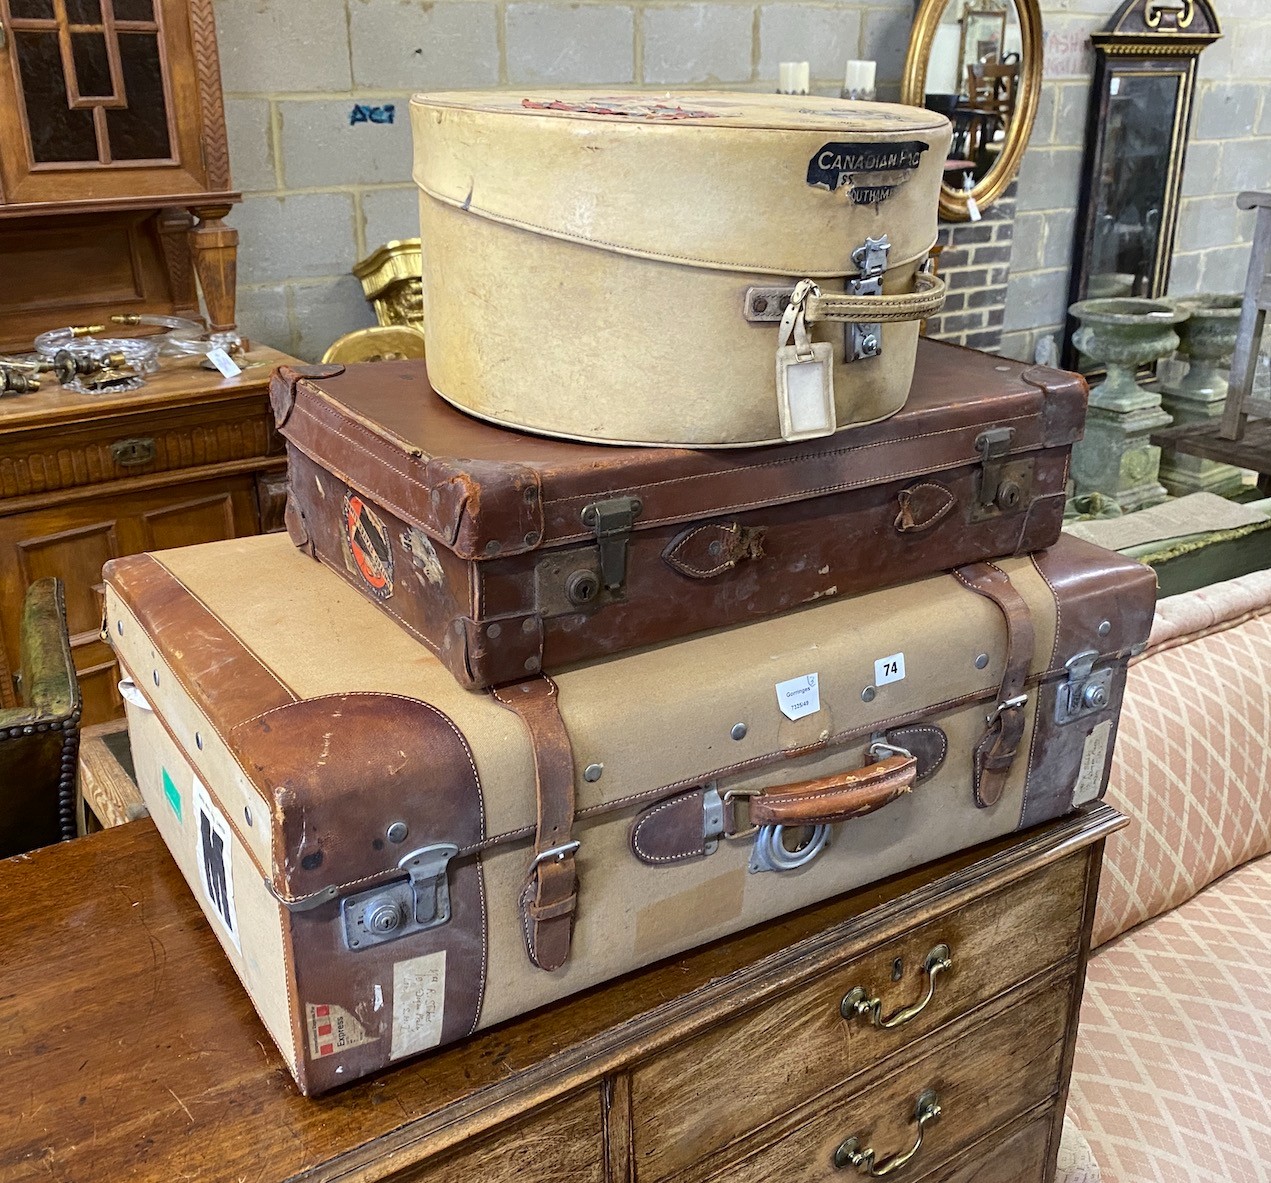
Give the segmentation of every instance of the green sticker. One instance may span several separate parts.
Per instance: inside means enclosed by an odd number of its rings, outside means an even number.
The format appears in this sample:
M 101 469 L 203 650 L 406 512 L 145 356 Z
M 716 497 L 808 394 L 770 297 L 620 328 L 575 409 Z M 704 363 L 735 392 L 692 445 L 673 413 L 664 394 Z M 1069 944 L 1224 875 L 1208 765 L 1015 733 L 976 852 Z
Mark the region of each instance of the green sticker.
M 164 794 L 178 821 L 182 821 L 182 802 L 180 793 L 165 767 L 162 771 L 162 781 Z

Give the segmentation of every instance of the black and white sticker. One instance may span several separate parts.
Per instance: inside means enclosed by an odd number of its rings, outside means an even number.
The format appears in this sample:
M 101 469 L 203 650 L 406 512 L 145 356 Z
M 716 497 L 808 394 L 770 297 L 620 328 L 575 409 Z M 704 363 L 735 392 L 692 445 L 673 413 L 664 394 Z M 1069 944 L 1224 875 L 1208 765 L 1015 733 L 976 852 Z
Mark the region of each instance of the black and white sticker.
M 241 943 L 235 905 L 232 871 L 232 832 L 225 818 L 212 801 L 204 785 L 195 779 L 193 784 L 196 830 L 196 857 L 200 882 L 205 898 L 236 948 L 241 952 Z
M 923 153 L 931 148 L 928 143 L 915 141 L 850 142 L 834 141 L 826 143 L 809 161 L 806 179 L 808 185 L 828 189 L 831 193 L 843 187 L 849 192 L 851 203 L 859 205 L 877 205 L 882 203 L 920 167 Z

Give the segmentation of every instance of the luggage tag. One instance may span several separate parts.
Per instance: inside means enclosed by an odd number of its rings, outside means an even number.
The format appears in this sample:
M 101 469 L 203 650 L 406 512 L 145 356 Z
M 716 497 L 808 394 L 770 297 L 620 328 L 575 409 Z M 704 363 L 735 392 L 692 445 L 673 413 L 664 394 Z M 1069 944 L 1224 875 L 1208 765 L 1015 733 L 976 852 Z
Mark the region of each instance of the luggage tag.
M 811 342 L 807 327 L 805 304 L 809 296 L 820 296 L 820 289 L 810 280 L 803 280 L 796 286 L 780 323 L 776 361 L 776 387 L 782 439 L 793 441 L 830 435 L 836 430 L 836 415 L 833 385 L 833 347 L 829 342 Z

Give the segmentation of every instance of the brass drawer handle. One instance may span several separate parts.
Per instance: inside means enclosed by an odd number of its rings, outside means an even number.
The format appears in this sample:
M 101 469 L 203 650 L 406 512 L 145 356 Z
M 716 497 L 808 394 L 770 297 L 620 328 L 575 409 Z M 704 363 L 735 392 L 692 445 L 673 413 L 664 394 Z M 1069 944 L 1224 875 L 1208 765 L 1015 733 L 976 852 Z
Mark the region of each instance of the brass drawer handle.
M 871 997 L 864 987 L 856 986 L 841 1000 L 840 1011 L 843 1018 L 849 1020 L 868 1015 L 872 1024 L 878 1028 L 889 1029 L 899 1027 L 909 1022 L 924 1010 L 933 999 L 937 975 L 952 968 L 951 952 L 948 945 L 942 943 L 930 950 L 924 961 L 927 983 L 925 994 L 918 1002 L 897 1011 L 886 1018 L 881 1017 L 882 1000 L 878 996 Z
M 120 467 L 138 467 L 153 462 L 156 452 L 156 440 L 151 437 L 140 437 L 115 441 L 110 447 L 111 456 Z
M 938 1120 L 942 1112 L 938 1097 L 934 1090 L 927 1089 L 919 1096 L 915 1108 L 915 1116 L 918 1127 L 915 1143 L 909 1150 L 892 1156 L 880 1162 L 876 1162 L 876 1155 L 873 1148 L 860 1148 L 860 1139 L 854 1136 L 847 1139 L 838 1146 L 834 1154 L 834 1166 L 839 1169 L 854 1168 L 859 1173 L 872 1178 L 883 1178 L 898 1174 L 914 1159 L 922 1148 L 926 1126 Z

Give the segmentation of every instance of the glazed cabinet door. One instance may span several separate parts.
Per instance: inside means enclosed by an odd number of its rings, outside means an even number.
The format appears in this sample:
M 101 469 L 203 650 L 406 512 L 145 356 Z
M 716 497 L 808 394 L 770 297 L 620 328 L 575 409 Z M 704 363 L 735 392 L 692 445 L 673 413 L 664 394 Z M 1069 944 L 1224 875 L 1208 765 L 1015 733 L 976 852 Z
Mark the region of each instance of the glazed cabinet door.
M 138 552 L 165 549 L 257 533 L 259 528 L 256 478 L 251 474 L 99 498 L 0 518 L 0 627 L 3 631 L 4 657 L 13 672 L 20 662 L 18 627 L 23 597 L 30 582 L 53 575 L 65 583 L 69 632 L 84 701 L 84 725 L 101 722 L 123 713 L 117 690 L 118 674 L 113 652 L 100 638 L 104 588 L 101 568 L 109 559 Z M 6 701 L 11 701 L 11 686 L 4 687 Z
M 229 173 L 211 0 L 0 0 L 0 203 L 9 206 L 174 196 L 228 189 Z

